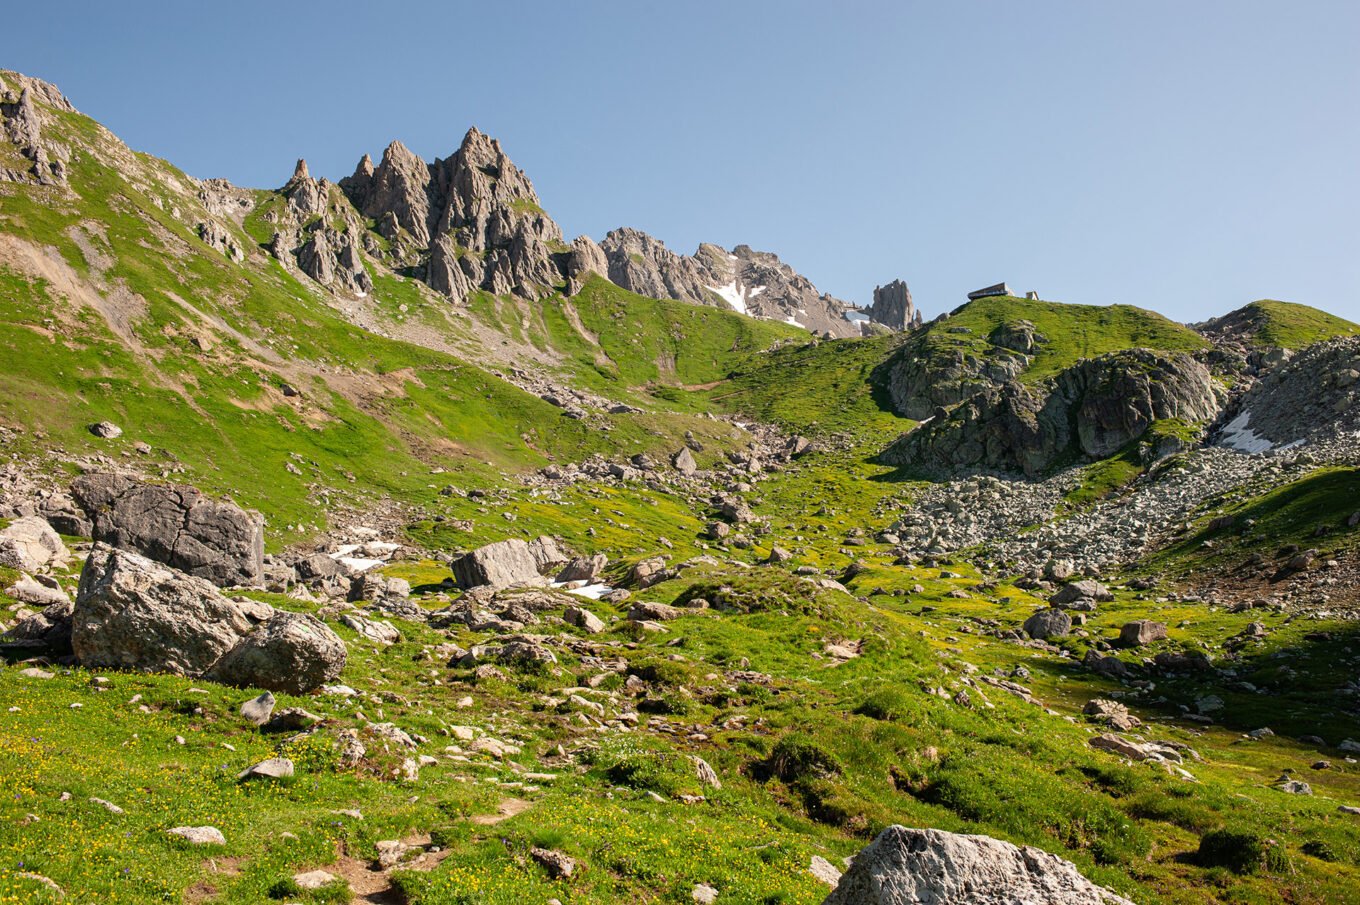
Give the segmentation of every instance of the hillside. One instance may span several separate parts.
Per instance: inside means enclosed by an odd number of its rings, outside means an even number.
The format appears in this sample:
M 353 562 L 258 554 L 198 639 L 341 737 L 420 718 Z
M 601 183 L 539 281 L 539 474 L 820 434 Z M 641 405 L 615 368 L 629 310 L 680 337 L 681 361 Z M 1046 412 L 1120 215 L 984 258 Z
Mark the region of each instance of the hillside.
M 1194 326 L 1196 330 L 1221 342 L 1232 341 L 1254 349 L 1281 348 L 1295 350 L 1329 339 L 1360 334 L 1360 326 L 1316 308 L 1295 303 L 1272 300 L 1258 300 L 1228 314 Z
M 1257 307 L 1298 350 L 1249 358 L 1230 337 L 1194 331 L 1147 310 L 990 297 L 909 331 L 829 340 L 777 319 L 629 292 L 581 239 L 567 243 L 495 140 L 473 130 L 453 155 L 429 164 L 396 144 L 336 186 L 299 167 L 277 190 L 199 181 L 125 145 L 46 84 L 0 72 L 0 680 L 0 902 L 235 903 L 820 903 L 886 867 L 864 848 L 894 825 L 942 831 L 967 890 L 1056 876 L 1105 904 L 1346 903 L 1360 890 L 1360 716 L 1354 672 L 1360 599 L 1360 338 L 1293 308 Z M 906 285 L 891 283 L 881 301 L 905 327 L 915 320 Z
M 1208 348 L 1208 342 L 1193 331 L 1154 312 L 1126 305 L 1100 306 L 1076 305 L 1006 297 L 991 297 L 972 301 L 917 330 L 886 364 L 884 378 L 899 413 L 918 420 L 930 417 L 935 407 L 954 405 L 985 385 L 1010 379 L 1034 382 L 1054 375 L 1081 359 L 1132 348 L 1191 352 Z

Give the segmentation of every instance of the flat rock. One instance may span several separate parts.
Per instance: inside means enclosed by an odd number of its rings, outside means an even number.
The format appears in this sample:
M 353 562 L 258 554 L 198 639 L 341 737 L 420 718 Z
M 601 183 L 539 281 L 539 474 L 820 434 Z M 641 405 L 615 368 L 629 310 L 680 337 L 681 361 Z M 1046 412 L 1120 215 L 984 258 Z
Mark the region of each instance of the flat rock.
M 286 758 L 269 758 L 250 767 L 238 774 L 237 779 L 241 781 L 257 779 L 280 779 L 292 777 L 295 771 L 293 762 Z
M 226 845 L 226 839 L 220 830 L 211 826 L 200 826 L 196 827 L 182 826 L 167 830 L 168 834 L 181 837 L 194 844 L 199 845 L 211 844 L 216 845 Z

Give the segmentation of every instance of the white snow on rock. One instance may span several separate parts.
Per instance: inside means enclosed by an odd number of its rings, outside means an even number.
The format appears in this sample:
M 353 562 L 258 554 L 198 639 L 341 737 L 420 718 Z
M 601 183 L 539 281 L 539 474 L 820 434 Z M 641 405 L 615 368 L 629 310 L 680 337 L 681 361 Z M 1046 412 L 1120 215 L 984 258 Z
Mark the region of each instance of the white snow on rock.
M 551 587 L 562 589 L 571 594 L 597 600 L 614 589 L 606 584 L 593 584 L 576 587 L 565 587 L 566 583 L 554 582 Z
M 725 300 L 733 310 L 743 314 L 747 314 L 746 297 L 739 288 L 735 280 L 721 287 L 711 286 L 707 288 L 715 292 Z
M 332 557 L 337 561 L 355 572 L 364 572 L 385 564 L 383 560 L 341 556 Z
M 844 316 L 846 320 L 854 323 L 867 322 L 870 320 L 869 316 L 858 310 L 846 310 Z
M 1274 443 L 1265 438 L 1257 436 L 1255 432 L 1248 427 L 1250 419 L 1250 411 L 1244 411 L 1222 429 L 1220 436 L 1220 444 L 1250 454 L 1258 454 L 1268 451 L 1274 447 Z

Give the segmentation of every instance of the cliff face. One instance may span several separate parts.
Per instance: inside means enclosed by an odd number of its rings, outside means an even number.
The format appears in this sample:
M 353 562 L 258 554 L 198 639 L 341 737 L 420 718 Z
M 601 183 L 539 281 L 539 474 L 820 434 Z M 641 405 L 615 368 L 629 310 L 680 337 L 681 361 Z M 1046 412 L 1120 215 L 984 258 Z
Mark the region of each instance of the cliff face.
M 1031 386 L 1012 379 L 986 386 L 947 413 L 942 407 L 917 429 L 904 435 L 882 454 L 887 463 L 945 472 L 976 469 L 1037 476 L 1071 458 L 1101 459 L 1142 437 L 1155 420 L 1177 419 L 1191 425 L 1212 421 L 1220 409 L 1209 370 L 1188 354 L 1134 349 L 1082 361 L 1046 381 Z
M 921 313 L 915 308 L 908 285 L 901 280 L 894 280 L 885 286 L 875 287 L 873 295 L 873 302 L 868 313 L 871 321 L 896 331 L 904 331 L 920 326 L 922 322 Z
M 898 329 L 886 304 L 882 310 L 887 320 L 880 320 L 872 311 L 866 316 L 849 303 L 818 290 L 810 281 L 772 253 L 758 251 L 741 244 L 730 250 L 706 242 L 700 245 L 693 256 L 678 255 L 647 233 L 623 227 L 609 233 L 600 244 L 608 263 L 608 278 L 629 291 L 655 298 L 673 298 L 700 304 L 724 307 L 754 316 L 796 324 L 820 335 L 839 338 L 863 335 L 870 320 L 890 329 Z M 907 306 L 894 317 L 903 324 L 913 323 L 914 312 L 905 285 L 899 282 Z
M 426 283 L 455 301 L 462 301 L 474 290 L 533 296 L 563 281 L 571 251 L 564 243 L 560 228 L 543 210 L 530 180 L 510 160 L 497 141 L 474 129 L 469 130 L 458 150 L 450 157 L 427 164 L 398 141 L 388 146 L 377 168 L 366 155 L 351 176 L 341 181 L 339 186 L 358 211 L 375 222 L 379 233 L 399 249 L 427 250 Z

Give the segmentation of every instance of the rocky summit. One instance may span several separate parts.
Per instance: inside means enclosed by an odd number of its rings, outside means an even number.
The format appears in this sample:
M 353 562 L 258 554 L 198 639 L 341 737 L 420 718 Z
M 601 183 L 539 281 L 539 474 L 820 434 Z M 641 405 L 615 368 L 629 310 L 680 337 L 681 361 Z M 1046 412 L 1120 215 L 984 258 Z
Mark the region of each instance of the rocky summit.
M 703 243 L 689 256 L 634 228 L 568 239 L 498 140 L 459 121 L 450 155 L 427 161 L 397 140 L 335 181 L 307 163 L 362 149 L 290 148 L 267 188 L 199 178 L 126 145 L 48 83 L 6 70 L 0 76 L 0 646 L 0 902 L 698 903 L 869 905 L 1357 902 L 1360 874 L 1360 326 L 1299 303 L 1260 300 L 1194 325 L 1138 304 L 1074 305 L 991 286 L 946 312 L 891 275 L 866 275 L 860 304 L 833 297 L 771 252 Z

